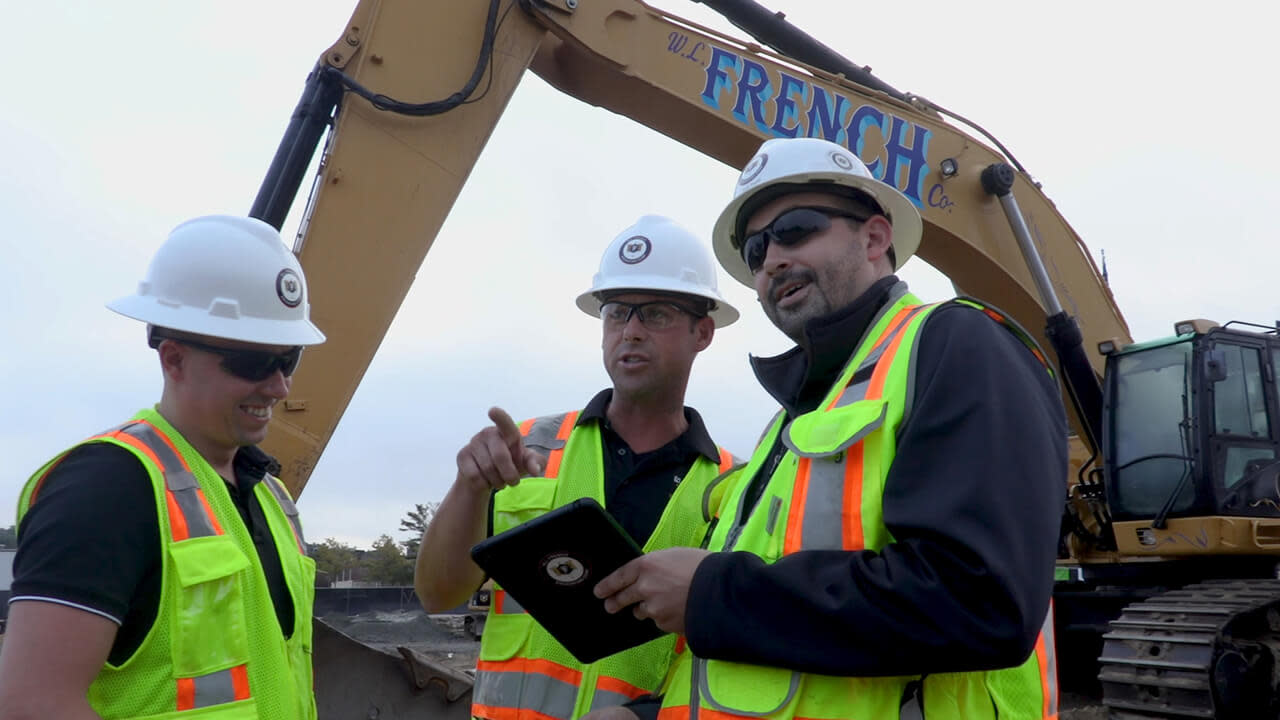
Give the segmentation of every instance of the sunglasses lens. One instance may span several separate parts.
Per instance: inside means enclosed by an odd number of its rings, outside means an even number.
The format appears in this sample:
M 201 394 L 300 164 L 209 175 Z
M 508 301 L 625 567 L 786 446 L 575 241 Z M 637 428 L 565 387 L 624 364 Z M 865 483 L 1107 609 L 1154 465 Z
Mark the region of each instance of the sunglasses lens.
M 253 382 L 259 382 L 266 379 L 279 370 L 287 377 L 293 375 L 300 361 L 302 347 L 296 347 L 282 354 L 276 354 L 252 351 L 244 351 L 224 355 L 222 365 L 225 370 L 236 377 Z
M 774 237 L 774 241 L 785 247 L 790 247 L 801 243 L 811 234 L 826 229 L 830 226 L 830 222 L 826 215 L 811 209 L 802 208 L 789 211 L 776 218 L 770 227 Z
M 823 213 L 807 208 L 797 208 L 783 213 L 765 228 L 747 236 L 742 246 L 742 255 L 751 273 L 757 272 L 764 263 L 770 243 L 774 242 L 783 247 L 792 247 L 801 243 L 813 233 L 827 229 L 831 225 L 828 217 Z
M 767 251 L 768 241 L 765 230 L 748 235 L 742 247 L 742 256 L 749 269 L 754 274 L 763 264 Z

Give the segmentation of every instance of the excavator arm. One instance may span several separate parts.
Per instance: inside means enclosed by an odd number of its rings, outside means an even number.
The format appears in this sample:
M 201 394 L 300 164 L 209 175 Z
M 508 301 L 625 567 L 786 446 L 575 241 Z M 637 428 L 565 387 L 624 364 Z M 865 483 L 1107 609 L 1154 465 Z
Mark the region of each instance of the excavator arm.
M 332 126 L 296 247 L 311 284 L 313 317 L 331 340 L 312 350 L 296 376 L 290 398 L 274 420 L 267 449 L 283 462 L 282 477 L 295 493 L 300 493 L 369 364 L 463 184 L 527 68 L 570 96 L 634 119 L 730 166 L 742 168 L 763 139 L 780 136 L 819 136 L 846 145 L 863 159 L 875 175 L 904 192 L 920 209 L 926 227 L 918 255 L 949 277 L 959 292 L 984 298 L 1042 337 L 1046 316 L 1054 313 L 1042 286 L 1050 286 L 1066 314 L 1078 319 L 1085 348 L 1112 337 L 1128 342 L 1128 328 L 1083 243 L 1026 173 L 1004 171 L 1005 186 L 1026 227 L 1023 236 L 1043 262 L 1038 285 L 1003 203 L 981 179 L 1009 159 L 953 124 L 928 102 L 881 85 L 874 89 L 687 21 L 634 0 L 501 0 L 461 3 L 419 0 L 361 0 L 344 34 L 319 60 L 251 213 L 280 227 L 325 127 Z M 1093 359 L 1092 371 L 1101 375 L 1101 359 Z

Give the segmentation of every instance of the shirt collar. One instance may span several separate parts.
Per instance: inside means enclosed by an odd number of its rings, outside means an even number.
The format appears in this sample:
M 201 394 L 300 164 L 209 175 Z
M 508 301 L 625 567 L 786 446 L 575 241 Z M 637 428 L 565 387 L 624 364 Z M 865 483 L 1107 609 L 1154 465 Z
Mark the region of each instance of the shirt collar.
M 752 356 L 750 361 L 759 382 L 783 407 L 791 417 L 816 408 L 855 351 L 881 308 L 906 291 L 906 284 L 891 275 L 879 280 L 847 306 L 811 320 L 804 327 L 805 342 L 780 355 L 764 358 Z
M 692 408 L 684 406 L 684 414 L 689 427 L 676 441 L 688 446 L 710 460 L 718 464 L 720 460 L 719 448 L 711 438 L 699 413 Z M 581 426 L 590 421 L 599 421 L 602 426 L 608 427 L 607 409 L 612 397 L 613 389 L 607 388 L 597 393 L 581 412 L 574 427 Z
M 280 471 L 280 464 L 272 457 L 258 447 L 252 445 L 239 448 L 233 460 L 233 468 L 238 484 L 243 484 L 248 487 L 262 480 L 267 473 L 276 474 Z

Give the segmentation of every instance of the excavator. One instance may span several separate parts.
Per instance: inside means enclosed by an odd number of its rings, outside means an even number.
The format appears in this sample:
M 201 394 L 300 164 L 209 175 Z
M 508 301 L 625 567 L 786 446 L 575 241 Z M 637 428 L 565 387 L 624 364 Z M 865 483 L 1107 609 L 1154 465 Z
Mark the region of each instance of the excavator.
M 314 66 L 250 212 L 280 229 L 318 157 L 295 246 L 312 286 L 313 316 L 331 340 L 309 352 L 267 442 L 295 496 L 300 495 L 477 158 L 526 70 L 572 97 L 632 119 L 734 168 L 741 168 L 766 137 L 824 137 L 852 149 L 879 179 L 898 188 L 919 207 L 926 228 L 918 255 L 949 278 L 956 289 L 1000 307 L 1052 349 L 1073 433 L 1055 596 L 1061 689 L 1094 698 L 1114 718 L 1280 718 L 1280 580 L 1276 580 L 1280 537 L 1279 413 L 1280 340 L 1274 327 L 1192 320 L 1176 322 L 1171 337 L 1137 344 L 1088 250 L 1040 187 L 1002 144 L 975 124 L 917 95 L 901 92 L 750 0 L 701 0 L 751 37 L 741 40 L 635 0 L 360 0 L 347 25 Z M 322 717 L 468 717 L 469 678 L 403 648 L 399 657 L 363 646 L 331 629 L 319 629 L 315 648 L 317 697 Z

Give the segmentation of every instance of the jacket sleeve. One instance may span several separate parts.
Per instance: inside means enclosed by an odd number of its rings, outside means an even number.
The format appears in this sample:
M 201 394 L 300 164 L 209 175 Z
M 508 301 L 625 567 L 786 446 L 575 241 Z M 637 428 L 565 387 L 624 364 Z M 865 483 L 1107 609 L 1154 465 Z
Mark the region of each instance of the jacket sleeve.
M 686 613 L 687 640 L 698 656 L 836 675 L 878 676 L 992 669 L 1020 664 L 1030 652 L 1048 610 L 1067 470 L 1066 422 L 1056 383 L 1013 334 L 970 307 L 947 305 L 927 320 L 918 343 L 915 405 L 899 433 L 895 459 L 887 477 L 882 513 L 894 540 L 879 552 L 805 551 L 789 555 L 770 565 L 748 552 L 712 554 L 697 568 Z

